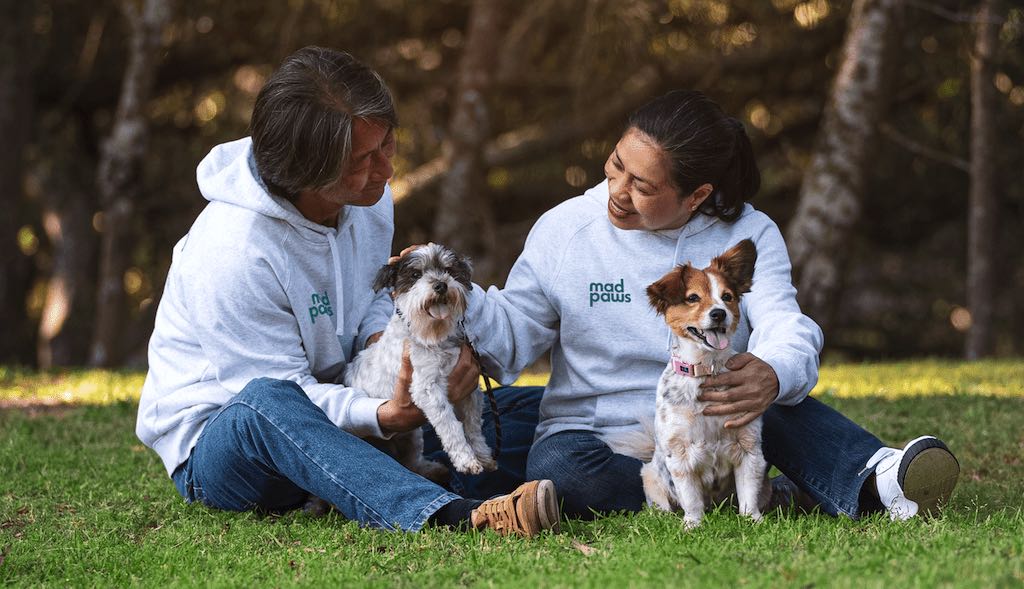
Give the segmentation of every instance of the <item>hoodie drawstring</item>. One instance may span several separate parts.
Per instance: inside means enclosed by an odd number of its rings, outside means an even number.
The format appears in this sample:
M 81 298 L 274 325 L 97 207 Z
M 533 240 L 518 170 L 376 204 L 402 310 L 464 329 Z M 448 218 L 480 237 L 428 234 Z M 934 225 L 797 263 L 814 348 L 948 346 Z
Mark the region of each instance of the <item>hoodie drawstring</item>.
M 330 234 L 328 240 L 330 247 L 336 289 L 335 296 L 335 312 L 337 317 L 336 330 L 336 335 L 343 336 L 345 333 L 344 292 L 343 294 L 341 259 L 339 254 L 337 241 L 340 236 L 340 229 Z

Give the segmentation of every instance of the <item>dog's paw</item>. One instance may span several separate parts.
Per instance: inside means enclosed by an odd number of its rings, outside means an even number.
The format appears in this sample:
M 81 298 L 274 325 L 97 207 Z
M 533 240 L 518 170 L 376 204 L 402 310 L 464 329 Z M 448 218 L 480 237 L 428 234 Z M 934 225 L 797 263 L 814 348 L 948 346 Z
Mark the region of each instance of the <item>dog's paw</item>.
M 489 454 L 484 456 L 478 456 L 477 458 L 480 463 L 485 471 L 493 471 L 497 469 L 498 465 L 496 460 Z
M 453 460 L 453 464 L 458 472 L 473 475 L 481 474 L 484 470 L 483 465 L 475 459 L 457 461 Z
M 313 495 L 309 495 L 306 502 L 303 507 L 304 512 L 313 517 L 321 517 L 327 514 L 333 507 L 326 501 Z
M 448 483 L 450 474 L 448 468 L 442 464 L 434 461 L 423 461 L 415 467 L 415 472 L 431 481 L 440 484 Z
M 699 517 L 684 517 L 683 523 L 686 530 L 692 530 L 700 526 L 702 519 Z

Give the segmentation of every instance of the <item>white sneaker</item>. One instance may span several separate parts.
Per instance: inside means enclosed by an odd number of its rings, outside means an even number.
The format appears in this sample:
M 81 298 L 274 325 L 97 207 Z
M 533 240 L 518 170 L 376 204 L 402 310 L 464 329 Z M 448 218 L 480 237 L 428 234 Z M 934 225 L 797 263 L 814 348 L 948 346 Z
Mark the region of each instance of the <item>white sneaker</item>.
M 910 519 L 919 513 L 934 514 L 949 498 L 956 484 L 959 473 L 959 463 L 943 442 L 932 436 L 922 436 L 911 441 L 901 450 L 883 447 L 876 452 L 867 463 L 866 468 L 875 468 L 875 482 L 879 497 L 893 521 Z

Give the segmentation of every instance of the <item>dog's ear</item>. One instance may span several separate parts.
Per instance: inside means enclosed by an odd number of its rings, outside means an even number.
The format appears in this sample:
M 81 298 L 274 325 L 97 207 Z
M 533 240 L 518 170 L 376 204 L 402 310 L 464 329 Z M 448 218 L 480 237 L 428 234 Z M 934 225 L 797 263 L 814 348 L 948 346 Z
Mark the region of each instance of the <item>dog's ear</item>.
M 746 238 L 713 260 L 711 266 L 723 275 L 738 295 L 749 292 L 751 288 L 757 254 L 756 248 L 752 240 Z
M 688 269 L 692 270 L 689 264 L 682 266 L 677 266 L 657 281 L 648 286 L 646 290 L 650 304 L 659 314 L 664 315 L 669 307 L 683 302 L 685 291 L 685 276 Z
M 455 261 L 451 266 L 450 271 L 451 277 L 464 286 L 467 290 L 472 288 L 471 280 L 472 276 L 472 263 L 469 258 L 457 254 Z
M 379 292 L 386 288 L 395 288 L 398 275 L 398 267 L 401 262 L 397 261 L 390 264 L 386 264 L 381 267 L 376 275 L 372 285 L 374 292 Z

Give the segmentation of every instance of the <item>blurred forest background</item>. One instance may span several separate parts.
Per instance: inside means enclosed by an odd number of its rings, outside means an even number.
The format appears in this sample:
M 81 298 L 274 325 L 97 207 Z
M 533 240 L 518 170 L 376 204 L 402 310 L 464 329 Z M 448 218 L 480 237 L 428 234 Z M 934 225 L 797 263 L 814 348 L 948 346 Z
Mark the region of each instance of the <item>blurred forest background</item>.
M 396 248 L 430 239 L 456 246 L 475 257 L 479 283 L 502 282 L 534 221 L 543 211 L 603 180 L 602 167 L 631 109 L 672 88 L 699 88 L 744 122 L 753 141 L 765 182 L 754 204 L 774 218 L 787 237 L 802 305 L 826 330 L 827 357 L 852 359 L 920 356 L 975 357 L 1024 354 L 1024 256 L 1020 229 L 1024 214 L 1024 5 L 1012 0 L 294 0 L 274 2 L 223 0 L 0 0 L 0 187 L 5 209 L 0 218 L 0 362 L 40 366 L 141 366 L 173 247 L 205 204 L 195 185 L 195 166 L 214 145 L 246 135 L 251 108 L 262 83 L 286 54 L 314 43 L 349 51 L 381 72 L 396 96 L 401 124 L 396 162 Z

